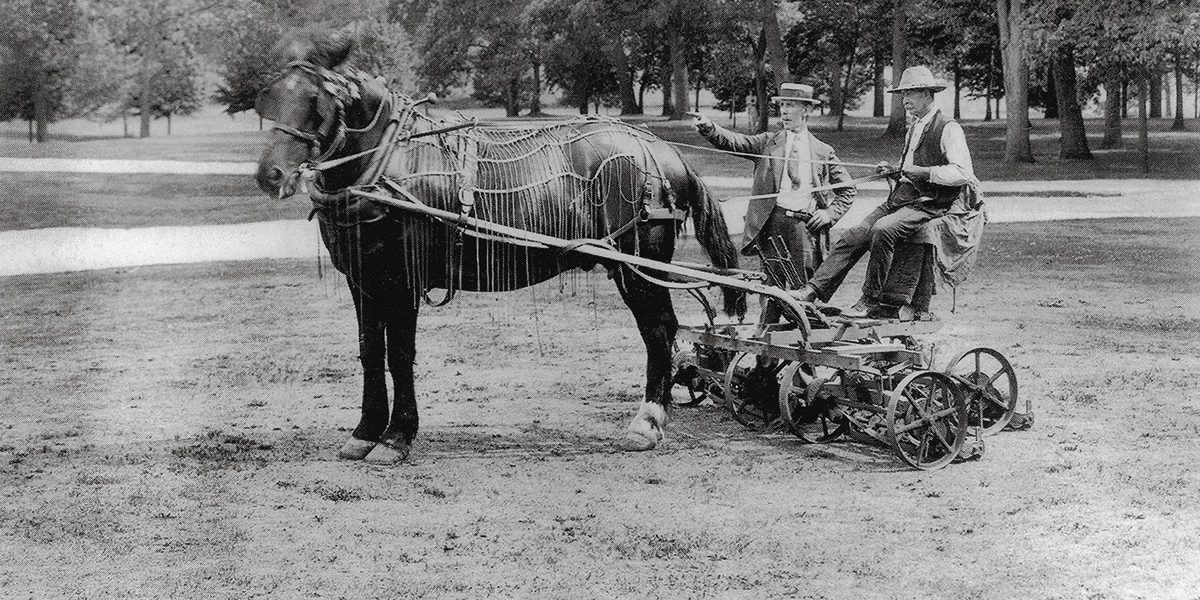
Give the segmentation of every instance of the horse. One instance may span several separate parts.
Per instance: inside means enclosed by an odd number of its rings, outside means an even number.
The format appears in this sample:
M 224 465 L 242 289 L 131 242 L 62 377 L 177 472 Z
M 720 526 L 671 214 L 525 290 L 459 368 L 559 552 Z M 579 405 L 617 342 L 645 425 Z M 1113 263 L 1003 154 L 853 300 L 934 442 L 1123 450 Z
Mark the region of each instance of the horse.
M 690 213 L 697 238 L 716 268 L 737 268 L 738 256 L 718 204 L 699 177 L 673 148 L 647 131 L 610 119 L 583 119 L 562 123 L 519 126 L 437 122 L 416 109 L 421 103 L 345 66 L 354 43 L 338 36 L 312 35 L 283 44 L 282 68 L 260 92 L 255 110 L 273 125 L 254 178 L 267 195 L 288 199 L 308 187 L 323 240 L 335 267 L 345 275 L 356 313 L 363 384 L 360 420 L 338 453 L 339 458 L 389 464 L 408 460 L 419 423 L 413 369 L 419 308 L 433 290 L 445 290 L 445 301 L 455 293 L 509 291 L 539 283 L 574 268 L 606 267 L 635 320 L 647 351 L 645 395 L 619 446 L 630 451 L 651 450 L 664 438 L 673 372 L 672 350 L 678 324 L 669 291 L 649 273 L 624 264 L 521 243 L 520 239 L 489 235 L 465 225 L 472 217 L 669 263 L 685 214 Z M 462 215 L 460 223 L 441 222 L 347 192 L 364 189 L 382 190 L 393 197 Z M 725 314 L 744 316 L 745 294 L 724 289 Z M 386 375 L 390 370 L 394 397 L 389 411 Z

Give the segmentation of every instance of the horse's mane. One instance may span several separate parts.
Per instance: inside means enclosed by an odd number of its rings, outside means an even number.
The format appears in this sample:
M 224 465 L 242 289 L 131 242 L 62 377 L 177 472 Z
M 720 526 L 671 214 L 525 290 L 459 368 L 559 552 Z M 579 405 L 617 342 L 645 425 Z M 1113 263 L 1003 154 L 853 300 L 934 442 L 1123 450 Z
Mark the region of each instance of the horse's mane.
M 283 39 L 276 47 L 275 53 L 281 63 L 285 64 L 295 61 L 306 61 L 330 70 L 346 61 L 355 48 L 354 40 L 350 36 L 340 33 L 311 29 L 309 30 L 298 30 Z

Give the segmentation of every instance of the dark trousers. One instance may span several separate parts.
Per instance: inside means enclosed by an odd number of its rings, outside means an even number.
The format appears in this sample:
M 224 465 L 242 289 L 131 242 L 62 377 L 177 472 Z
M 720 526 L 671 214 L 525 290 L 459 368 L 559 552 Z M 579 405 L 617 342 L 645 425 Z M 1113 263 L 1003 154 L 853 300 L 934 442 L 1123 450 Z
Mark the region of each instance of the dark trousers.
M 811 276 L 818 258 L 814 253 L 813 238 L 803 221 L 786 215 L 782 209 L 776 207 L 753 243 L 761 261 L 763 271 L 767 276 L 769 284 L 791 290 L 801 289 Z M 771 324 L 779 322 L 782 312 L 775 302 L 769 300 L 764 303 L 759 320 L 760 324 Z
M 809 279 L 814 268 L 813 240 L 803 221 L 785 215 L 782 209 L 776 207 L 764 225 L 753 243 L 768 279 L 768 283 L 781 288 L 793 290 L 802 288 Z
M 932 218 L 940 216 L 939 212 L 926 210 L 911 205 L 895 207 L 889 201 L 874 210 L 857 225 L 845 231 L 815 273 L 809 282 L 822 300 L 828 301 L 841 284 L 848 273 L 863 255 L 869 251 L 870 255 L 862 295 L 868 302 L 881 303 L 881 295 L 891 266 L 896 243 L 907 238 Z

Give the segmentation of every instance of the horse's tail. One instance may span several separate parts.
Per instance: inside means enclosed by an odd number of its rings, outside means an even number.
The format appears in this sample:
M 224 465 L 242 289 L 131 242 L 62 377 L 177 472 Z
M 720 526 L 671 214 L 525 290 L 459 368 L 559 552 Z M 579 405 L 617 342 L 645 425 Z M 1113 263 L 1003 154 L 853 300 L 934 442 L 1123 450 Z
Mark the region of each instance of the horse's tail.
M 719 203 L 709 192 L 701 177 L 685 161 L 684 166 L 686 171 L 691 193 L 687 194 L 696 237 L 715 267 L 732 269 L 738 267 L 738 250 L 730 237 L 727 224 Z M 724 311 L 727 315 L 740 317 L 746 314 L 746 295 L 744 291 L 731 288 L 722 288 L 724 303 Z

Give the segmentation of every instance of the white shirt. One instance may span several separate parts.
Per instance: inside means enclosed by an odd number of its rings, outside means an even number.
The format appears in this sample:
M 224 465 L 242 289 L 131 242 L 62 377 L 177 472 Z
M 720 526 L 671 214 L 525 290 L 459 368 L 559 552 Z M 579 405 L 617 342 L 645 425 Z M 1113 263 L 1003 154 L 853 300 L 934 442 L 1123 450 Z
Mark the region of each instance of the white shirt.
M 956 122 L 951 121 L 946 124 L 943 130 L 940 142 L 940 148 L 945 154 L 949 164 L 930 167 L 930 179 L 932 183 L 948 186 L 960 186 L 975 180 L 971 158 L 961 126 Z M 920 137 L 939 109 L 934 106 L 926 114 L 911 125 L 907 145 L 908 149 L 902 160 L 901 168 L 912 166 L 916 147 L 919 143 Z
M 786 158 L 779 186 L 779 194 L 776 199 L 776 205 L 787 210 L 812 212 L 816 206 L 812 191 L 813 187 L 810 138 L 806 128 L 796 132 L 786 131 L 785 154 Z M 800 181 L 793 181 L 788 166 L 793 161 L 800 176 Z

